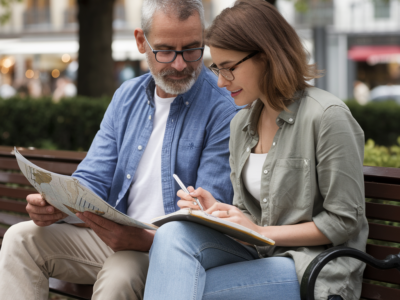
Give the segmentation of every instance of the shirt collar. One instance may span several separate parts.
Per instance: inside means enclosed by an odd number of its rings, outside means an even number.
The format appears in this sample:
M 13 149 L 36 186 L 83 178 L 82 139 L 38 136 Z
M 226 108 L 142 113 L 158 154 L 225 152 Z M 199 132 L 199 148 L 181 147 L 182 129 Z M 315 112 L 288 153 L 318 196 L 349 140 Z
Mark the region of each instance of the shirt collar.
M 287 123 L 292 126 L 295 122 L 297 114 L 300 104 L 302 97 L 296 100 L 289 105 L 288 104 L 287 110 L 283 110 L 278 116 L 276 122 L 279 127 L 282 121 Z M 256 131 L 259 116 L 255 117 L 255 114 L 260 112 L 263 105 L 262 101 L 256 100 L 251 104 L 250 111 L 244 126 L 243 125 L 242 131 L 247 131 L 250 126 L 250 130 Z M 256 120 L 255 124 L 252 124 L 252 120 Z

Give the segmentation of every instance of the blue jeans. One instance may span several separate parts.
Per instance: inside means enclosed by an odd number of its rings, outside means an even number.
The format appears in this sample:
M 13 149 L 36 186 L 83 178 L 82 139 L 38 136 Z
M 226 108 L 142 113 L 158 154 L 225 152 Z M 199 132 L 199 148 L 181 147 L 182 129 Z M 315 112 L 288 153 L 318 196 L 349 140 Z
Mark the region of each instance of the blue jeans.
M 245 246 L 226 236 L 212 229 L 191 222 L 172 222 L 162 226 L 157 232 L 150 253 L 150 263 L 144 296 L 144 300 L 155 299 L 191 300 L 202 299 L 211 300 L 224 299 L 237 300 L 250 299 L 271 299 L 300 300 L 299 285 L 293 260 L 289 258 L 277 257 L 259 259 L 257 252 L 254 248 Z

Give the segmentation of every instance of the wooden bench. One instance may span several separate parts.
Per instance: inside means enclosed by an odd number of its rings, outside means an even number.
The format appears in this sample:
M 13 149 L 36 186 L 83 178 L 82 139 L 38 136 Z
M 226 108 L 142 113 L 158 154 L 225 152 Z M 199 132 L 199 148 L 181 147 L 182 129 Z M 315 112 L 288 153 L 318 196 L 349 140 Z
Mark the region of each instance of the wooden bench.
M 22 221 L 26 221 L 30 219 L 26 212 L 26 195 L 38 192 L 32 187 L 20 171 L 14 155 L 12 147 L 0 147 L 0 246 L 1 248 L 2 239 L 8 227 Z M 33 163 L 45 169 L 59 174 L 70 175 L 75 171 L 78 165 L 87 154 L 82 152 L 62 151 L 53 151 L 18 148 L 20 153 Z M 50 291 L 60 294 L 79 299 L 91 299 L 93 289 L 93 285 L 81 285 L 68 283 L 50 277 Z
M 369 220 L 370 232 L 367 253 L 380 260 L 391 254 L 398 254 L 400 250 L 400 207 L 380 200 L 400 201 L 400 169 L 373 167 L 364 167 L 365 188 L 367 201 L 366 206 L 366 213 Z M 8 226 L 30 219 L 25 210 L 25 199 L 28 194 L 35 192 L 20 172 L 11 147 L 0 147 L 0 247 L 2 238 Z M 367 266 L 364 275 L 362 298 L 370 300 L 386 300 L 400 299 L 400 273 L 396 269 L 388 270 L 380 270 Z M 60 174 L 71 175 L 75 170 L 80 161 L 85 157 L 85 153 L 62 151 L 55 151 L 19 149 L 20 153 L 37 165 L 43 168 Z M 73 284 L 50 278 L 50 291 L 79 299 L 91 299 L 92 286 Z M 301 287 L 303 300 L 308 299 L 313 299 L 309 290 L 312 285 L 311 277 L 304 276 Z M 383 286 L 379 283 L 388 283 L 398 285 L 394 288 Z M 388 224 L 381 224 L 385 221 L 396 222 Z M 311 267 L 321 267 L 314 263 Z M 381 245 L 383 241 L 389 245 Z M 331 258 L 328 252 L 328 259 Z

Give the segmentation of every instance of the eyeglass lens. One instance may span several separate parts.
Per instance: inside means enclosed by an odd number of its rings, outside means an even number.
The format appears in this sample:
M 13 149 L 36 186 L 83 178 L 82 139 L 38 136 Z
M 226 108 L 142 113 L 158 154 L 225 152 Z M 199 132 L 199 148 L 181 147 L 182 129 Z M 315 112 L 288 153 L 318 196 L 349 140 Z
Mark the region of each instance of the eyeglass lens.
M 186 62 L 191 62 L 198 61 L 201 57 L 203 52 L 199 49 L 196 50 L 190 50 L 182 52 L 183 58 Z M 159 62 L 168 63 L 166 62 L 171 62 L 175 59 L 175 55 L 178 55 L 173 51 L 161 51 L 156 53 L 156 60 Z
M 215 75 L 219 76 L 220 73 L 225 79 L 230 80 L 234 80 L 234 77 L 232 73 L 229 69 L 223 69 L 211 68 L 211 69 Z

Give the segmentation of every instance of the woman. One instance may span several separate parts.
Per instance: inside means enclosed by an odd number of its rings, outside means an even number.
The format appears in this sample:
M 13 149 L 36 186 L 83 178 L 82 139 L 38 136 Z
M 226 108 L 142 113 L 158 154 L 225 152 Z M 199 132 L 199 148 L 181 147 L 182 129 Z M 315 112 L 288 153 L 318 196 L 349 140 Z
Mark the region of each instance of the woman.
M 199 188 L 187 195 L 179 190 L 179 207 L 198 209 L 192 197 L 197 197 L 208 213 L 245 226 L 276 241 L 275 246 L 257 247 L 243 244 L 209 228 L 188 222 L 175 222 L 164 225 L 157 232 L 150 255 L 150 264 L 144 299 L 299 299 L 299 284 L 306 268 L 313 258 L 327 248 L 342 244 L 365 251 L 368 227 L 364 211 L 363 160 L 364 138 L 363 132 L 344 103 L 332 95 L 309 85 L 307 81 L 318 76 L 314 67 L 307 64 L 307 56 L 296 33 L 273 6 L 262 0 L 240 0 L 231 8 L 225 9 L 215 20 L 206 33 L 206 44 L 210 46 L 213 64 L 210 68 L 218 76 L 218 85 L 229 90 L 237 105 L 248 105 L 232 119 L 230 147 L 231 181 L 234 188 L 233 205 L 220 203 L 208 192 Z M 358 261 L 347 258 L 340 258 L 328 264 L 318 276 L 315 292 L 316 299 L 358 299 L 361 291 L 361 281 L 364 265 Z

